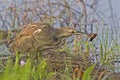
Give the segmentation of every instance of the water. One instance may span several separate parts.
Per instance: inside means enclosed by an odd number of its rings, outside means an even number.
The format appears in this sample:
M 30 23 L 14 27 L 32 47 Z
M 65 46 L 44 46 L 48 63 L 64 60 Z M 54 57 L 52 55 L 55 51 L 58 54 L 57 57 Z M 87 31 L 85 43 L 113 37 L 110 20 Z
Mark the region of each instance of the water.
M 44 19 L 42 19 L 45 15 L 60 16 L 60 18 L 62 13 L 62 18 L 60 20 L 57 18 L 53 21 L 56 23 L 52 25 L 55 27 L 66 26 L 74 26 L 75 28 L 84 32 L 86 31 L 89 33 L 91 32 L 98 33 L 98 34 L 97 38 L 93 41 L 93 43 L 95 46 L 96 53 L 100 54 L 100 41 L 102 41 L 102 44 L 105 45 L 105 41 L 109 42 L 108 43 L 106 47 L 107 47 L 108 51 L 110 47 L 115 45 L 116 43 L 119 47 L 120 45 L 120 31 L 119 33 L 120 28 L 119 17 L 111 13 L 111 10 L 109 5 L 108 0 L 96 0 L 97 2 L 94 6 L 94 7 L 92 10 L 90 7 L 94 0 L 86 0 L 87 2 L 86 1 L 87 17 L 87 26 L 85 30 L 85 17 L 83 17 L 82 12 L 83 8 L 80 3 L 79 0 L 68 0 L 66 4 L 67 5 L 71 7 L 69 10 L 69 7 L 62 7 L 62 5 L 63 4 L 65 4 L 64 0 L 49 0 L 52 2 L 61 3 L 63 3 L 61 4 L 54 4 L 54 6 L 50 5 L 49 4 L 47 0 L 8 0 L 0 0 L 0 29 L 2 30 L 6 30 L 19 28 L 25 24 L 26 24 L 31 21 L 36 22 L 40 21 L 44 21 Z M 0 48 L 0 54 L 8 54 L 10 53 L 6 46 L 5 45 L 1 45 Z M 114 50 L 115 55 L 116 54 L 119 54 L 120 51 L 118 50 Z M 51 10 L 51 11 L 48 10 L 52 9 Z M 27 13 L 27 17 L 26 15 Z M 107 35 L 108 33 L 108 37 Z M 70 13 L 71 12 L 73 13 Z M 46 21 L 47 23 L 47 20 Z

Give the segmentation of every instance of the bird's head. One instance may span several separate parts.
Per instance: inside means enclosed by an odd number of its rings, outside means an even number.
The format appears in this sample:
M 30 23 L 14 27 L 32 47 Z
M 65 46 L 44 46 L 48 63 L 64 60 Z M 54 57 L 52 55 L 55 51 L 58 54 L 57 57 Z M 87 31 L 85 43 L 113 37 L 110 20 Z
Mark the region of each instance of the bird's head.
M 63 28 L 59 28 L 55 31 L 58 31 L 56 33 L 56 37 L 61 38 L 68 37 L 74 34 L 75 33 L 76 33 L 78 32 L 74 29 L 69 27 L 65 27 Z
M 58 28 L 56 29 L 55 38 L 60 38 L 58 39 L 63 38 L 64 38 L 68 37 L 72 35 L 80 35 L 85 36 L 91 39 L 89 40 L 91 41 L 98 35 L 94 33 L 90 33 L 90 34 L 78 31 L 73 28 L 67 27 L 63 27 L 65 28 Z

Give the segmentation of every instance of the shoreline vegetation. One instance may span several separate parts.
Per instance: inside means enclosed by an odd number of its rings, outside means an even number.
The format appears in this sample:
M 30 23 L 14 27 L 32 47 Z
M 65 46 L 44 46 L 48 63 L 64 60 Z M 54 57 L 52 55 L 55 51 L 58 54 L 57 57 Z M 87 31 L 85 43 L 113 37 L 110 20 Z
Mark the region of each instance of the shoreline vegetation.
M 33 23 L 43 22 L 44 23 L 49 23 L 49 25 L 56 29 L 56 28 L 64 31 L 66 29 L 62 29 L 68 26 L 78 31 L 86 33 L 90 35 L 90 33 L 97 33 L 97 36 L 94 34 L 91 39 L 91 43 L 87 38 L 83 36 L 83 37 L 76 35 L 71 36 L 67 38 L 65 44 L 60 46 L 59 48 L 55 48 L 48 50 L 44 52 L 38 51 L 39 52 L 33 51 L 27 53 L 29 54 L 22 54 L 24 53 L 18 51 L 14 52 L 17 54 L 12 54 L 5 53 L 0 55 L 0 80 L 119 80 L 120 78 L 120 55 L 119 57 L 120 49 L 119 38 L 120 38 L 117 32 L 119 32 L 119 26 L 116 18 L 112 16 L 113 15 L 112 10 L 111 0 L 109 0 L 109 5 L 110 7 L 108 11 L 111 11 L 110 16 L 106 14 L 106 11 L 102 11 L 102 7 L 103 8 L 97 0 L 85 1 L 87 0 L 33 0 L 35 1 L 29 0 L 15 0 L 11 1 L 7 0 L 3 0 L 0 5 L 1 9 L 0 14 L 0 45 L 6 45 L 6 47 L 9 47 L 9 45 L 13 40 L 16 36 L 20 34 L 22 29 L 24 29 L 26 25 Z M 30 28 L 26 28 L 28 29 L 26 35 L 33 32 L 35 32 L 34 33 L 42 31 L 39 29 L 40 30 L 30 32 Z M 54 40 L 57 42 L 56 36 L 55 36 Z M 61 38 L 60 34 L 57 38 Z M 54 45 L 56 46 L 58 45 L 53 42 Z M 55 31 L 51 31 L 50 34 L 51 34 Z M 68 32 L 67 31 L 60 33 L 62 34 L 66 32 Z M 25 45 L 22 49 L 26 48 L 26 46 Z M 26 42 L 25 42 L 24 44 L 30 44 Z M 62 37 L 66 37 L 67 36 L 62 36 Z M 42 30 L 46 30 L 45 28 Z M 30 51 L 31 49 L 27 50 Z M 56 33 L 57 34 L 60 32 Z M 94 39 L 93 41 L 92 38 Z

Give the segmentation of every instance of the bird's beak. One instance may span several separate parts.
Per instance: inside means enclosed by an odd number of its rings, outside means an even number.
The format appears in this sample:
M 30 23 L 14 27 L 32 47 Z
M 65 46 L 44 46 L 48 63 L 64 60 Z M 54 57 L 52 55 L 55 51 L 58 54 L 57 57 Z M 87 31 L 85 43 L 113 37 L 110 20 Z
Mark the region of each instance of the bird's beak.
M 74 35 L 85 35 L 83 34 L 87 35 L 88 34 L 83 32 L 77 31 L 76 32 L 75 30 Z
M 89 42 L 90 41 L 91 41 L 98 35 L 95 33 L 90 33 L 90 34 L 78 31 L 74 32 L 74 35 L 77 35 L 86 36 L 90 38 Z

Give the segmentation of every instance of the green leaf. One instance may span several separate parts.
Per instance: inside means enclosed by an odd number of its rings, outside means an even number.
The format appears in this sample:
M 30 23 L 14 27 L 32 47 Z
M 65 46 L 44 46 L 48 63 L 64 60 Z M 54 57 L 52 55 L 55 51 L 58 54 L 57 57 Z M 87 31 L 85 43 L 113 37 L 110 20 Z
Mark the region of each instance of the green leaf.
M 90 74 L 91 72 L 94 68 L 96 64 L 94 64 L 88 68 L 85 72 L 83 76 L 82 80 L 90 80 Z

